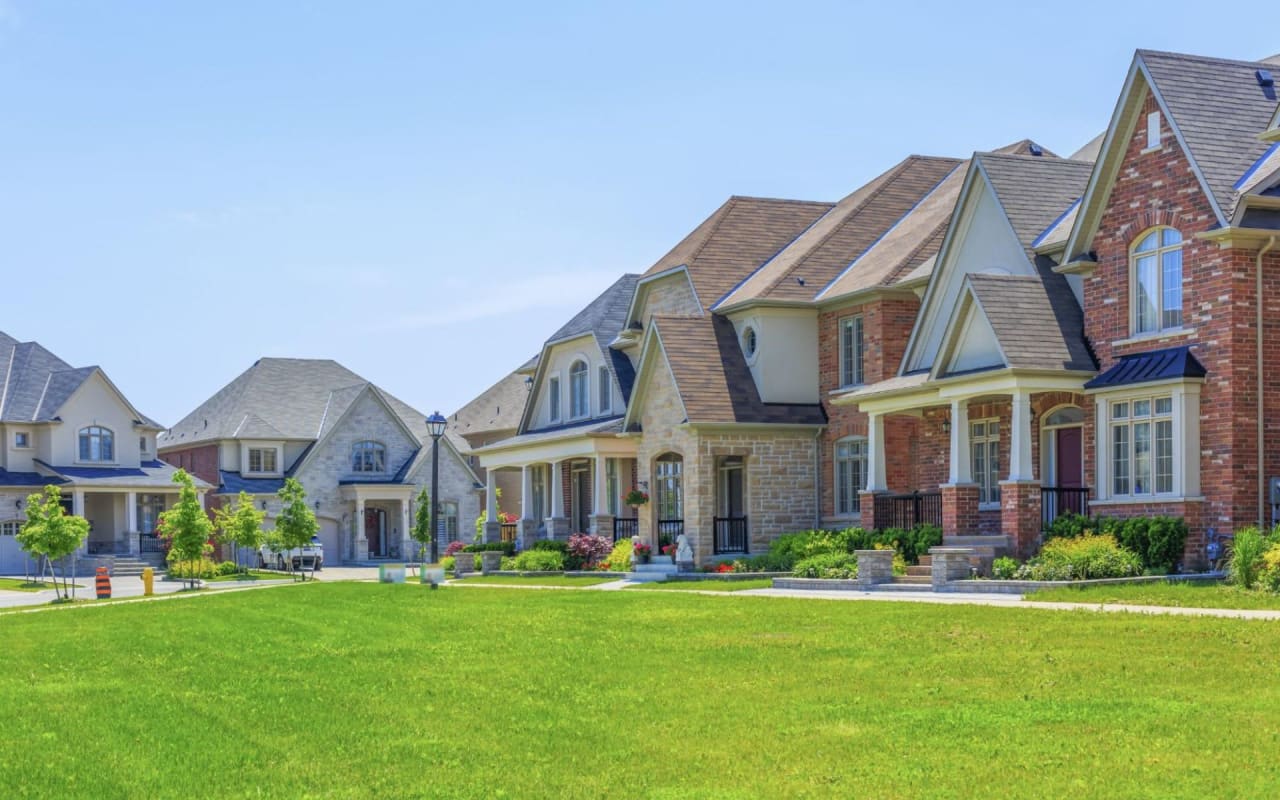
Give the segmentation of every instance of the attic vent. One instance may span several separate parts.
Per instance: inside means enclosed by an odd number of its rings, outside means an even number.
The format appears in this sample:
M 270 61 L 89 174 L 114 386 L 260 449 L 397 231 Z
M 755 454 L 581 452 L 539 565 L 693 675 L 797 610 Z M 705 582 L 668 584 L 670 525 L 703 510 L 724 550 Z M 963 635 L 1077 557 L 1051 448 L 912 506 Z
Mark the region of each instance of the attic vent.
M 800 277 L 796 278 L 797 283 L 801 286 L 805 286 L 805 279 Z
M 1255 73 L 1258 84 L 1262 87 L 1273 87 L 1275 83 L 1273 75 L 1271 71 L 1267 69 L 1258 69 Z
M 1039 145 L 1033 142 L 1028 145 L 1028 150 L 1030 155 L 1039 157 L 1043 155 L 1043 148 Z

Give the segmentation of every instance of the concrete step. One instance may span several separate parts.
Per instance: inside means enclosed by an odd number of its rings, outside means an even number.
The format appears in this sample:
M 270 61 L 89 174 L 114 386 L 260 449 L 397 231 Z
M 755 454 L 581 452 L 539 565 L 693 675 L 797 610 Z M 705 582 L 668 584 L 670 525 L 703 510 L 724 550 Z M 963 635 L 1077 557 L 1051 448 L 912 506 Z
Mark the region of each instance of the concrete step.
M 918 566 L 907 566 L 907 576 L 920 576 L 929 577 L 932 573 L 932 569 L 931 565 L 922 565 Z
M 632 582 L 642 583 L 653 582 L 665 582 L 669 576 L 669 573 L 657 572 L 632 572 L 627 574 L 626 579 Z
M 903 576 L 894 576 L 893 581 L 894 584 L 922 585 L 932 585 L 932 580 L 930 575 L 909 575 Z
M 897 582 L 896 578 L 894 582 L 875 585 L 871 590 L 876 591 L 899 592 L 932 592 L 932 584 L 927 582 Z
M 678 573 L 678 567 L 670 562 L 664 563 L 632 564 L 632 571 L 636 573 L 647 574 L 651 574 L 672 575 Z
M 919 566 L 926 567 L 931 567 L 932 563 L 932 556 L 926 554 L 918 557 Z

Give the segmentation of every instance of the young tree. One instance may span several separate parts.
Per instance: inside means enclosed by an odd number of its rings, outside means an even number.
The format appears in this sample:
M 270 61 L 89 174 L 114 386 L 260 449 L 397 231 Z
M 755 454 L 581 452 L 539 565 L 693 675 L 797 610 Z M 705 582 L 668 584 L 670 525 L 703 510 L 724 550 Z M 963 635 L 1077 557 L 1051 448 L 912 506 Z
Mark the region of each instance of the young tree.
M 425 486 L 416 498 L 417 508 L 411 532 L 412 538 L 419 543 L 419 561 L 425 563 L 427 550 L 432 540 L 430 495 L 428 490 Z
M 188 563 L 191 568 L 189 574 L 192 589 L 197 585 L 200 561 L 204 558 L 213 529 L 213 524 L 200 504 L 193 480 L 185 470 L 178 468 L 173 477 L 173 482 L 181 485 L 179 500 L 173 507 L 161 514 L 161 522 L 167 535 L 172 538 L 168 560 Z
M 300 482 L 293 478 L 287 478 L 284 485 L 277 493 L 282 502 L 283 507 L 276 521 L 276 530 L 284 549 L 289 550 L 309 545 L 319 528 L 315 515 L 306 502 L 306 493 Z M 305 581 L 306 575 L 304 570 L 301 577 Z M 290 569 L 293 559 L 289 559 Z
M 65 514 L 61 501 L 61 490 L 55 485 L 47 485 L 42 493 L 33 493 L 28 497 L 26 507 L 26 520 L 16 537 L 20 546 L 38 561 L 42 558 L 48 559 L 51 565 L 69 556 L 82 546 L 89 533 L 89 523 L 83 517 Z M 64 566 L 61 599 L 68 599 L 71 586 Z M 56 572 L 54 578 L 55 595 L 59 595 Z
M 222 540 L 236 545 L 235 556 L 238 568 L 240 549 L 248 549 L 258 551 L 262 545 L 264 536 L 262 526 L 266 513 L 255 508 L 252 497 L 242 490 L 233 505 L 220 507 L 215 512 L 215 527 L 220 531 Z

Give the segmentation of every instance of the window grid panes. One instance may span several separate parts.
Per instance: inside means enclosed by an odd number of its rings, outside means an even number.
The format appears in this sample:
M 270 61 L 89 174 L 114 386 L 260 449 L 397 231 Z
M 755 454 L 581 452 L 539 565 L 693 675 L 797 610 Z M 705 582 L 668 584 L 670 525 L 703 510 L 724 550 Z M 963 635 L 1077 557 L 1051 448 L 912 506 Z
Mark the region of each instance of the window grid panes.
M 1150 232 L 1140 240 L 1133 250 L 1133 277 L 1134 329 L 1138 334 L 1182 327 L 1182 240 L 1179 232 L 1171 228 L 1162 228 Z
M 155 534 L 160 515 L 164 510 L 164 496 L 157 494 L 138 494 L 136 505 L 136 518 L 139 533 L 148 534 Z
M 5 536 L 15 536 L 19 533 L 22 523 L 16 520 L 14 521 L 7 521 L 0 524 L 0 535 Z
M 1111 427 L 1112 493 L 1118 496 L 1149 495 L 1171 493 L 1174 489 L 1172 397 L 1156 397 L 1111 403 Z
M 25 432 L 15 433 L 15 442 L 14 446 L 18 448 L 25 448 L 29 447 L 29 434 Z
M 612 409 L 612 381 L 608 368 L 602 365 L 598 371 L 598 402 L 599 412 L 602 414 L 610 413 Z
M 979 504 L 996 504 L 1000 503 L 999 470 L 999 421 L 994 419 L 971 422 L 971 467 L 973 479 L 979 488 Z
M 381 473 L 385 471 L 385 448 L 382 444 L 372 441 L 362 441 L 353 444 L 352 459 L 352 471 L 358 473 Z
M 855 514 L 860 512 L 860 492 L 866 487 L 867 459 L 867 440 L 861 437 L 853 437 L 836 442 L 835 447 L 835 458 L 836 514 L 841 515 Z
M 864 384 L 864 332 L 862 315 L 840 319 L 840 378 L 842 387 Z
M 675 455 L 667 455 L 659 458 L 655 464 L 655 476 L 656 492 L 655 503 L 658 520 L 678 520 L 683 518 L 682 475 L 682 457 Z
M 249 459 L 249 472 L 275 472 L 277 469 L 276 456 L 276 450 L 273 448 L 253 448 L 248 451 Z
M 560 381 L 558 377 L 551 377 L 548 382 L 548 397 L 549 419 L 552 423 L 560 421 Z
M 108 429 L 97 426 L 92 426 L 81 430 L 79 434 L 79 457 L 81 461 L 105 462 L 114 461 L 113 433 Z
M 570 412 L 572 418 L 579 418 L 588 416 L 590 412 L 589 405 L 589 376 L 587 364 L 582 361 L 576 361 L 570 368 L 571 407 Z
M 442 501 L 439 505 L 439 512 L 440 516 L 437 522 L 437 529 L 440 541 L 447 544 L 458 540 L 459 523 L 458 518 L 458 503 L 449 501 Z

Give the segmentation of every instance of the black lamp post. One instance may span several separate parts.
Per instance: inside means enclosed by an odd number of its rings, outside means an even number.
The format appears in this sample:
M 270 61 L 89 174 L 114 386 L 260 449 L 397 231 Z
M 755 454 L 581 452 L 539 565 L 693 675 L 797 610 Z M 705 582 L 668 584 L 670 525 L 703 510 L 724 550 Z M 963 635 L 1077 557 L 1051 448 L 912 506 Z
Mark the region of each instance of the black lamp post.
M 445 430 L 448 421 L 437 411 L 426 418 L 426 426 L 433 440 L 432 457 L 432 469 L 430 505 L 431 543 L 431 563 L 438 563 L 438 540 L 439 536 L 438 515 L 439 504 L 438 495 L 438 485 L 439 441 Z

